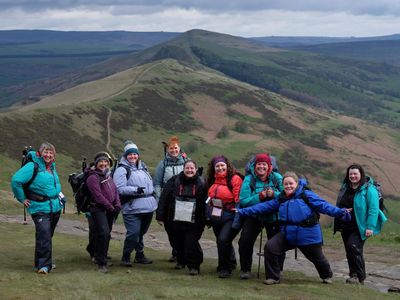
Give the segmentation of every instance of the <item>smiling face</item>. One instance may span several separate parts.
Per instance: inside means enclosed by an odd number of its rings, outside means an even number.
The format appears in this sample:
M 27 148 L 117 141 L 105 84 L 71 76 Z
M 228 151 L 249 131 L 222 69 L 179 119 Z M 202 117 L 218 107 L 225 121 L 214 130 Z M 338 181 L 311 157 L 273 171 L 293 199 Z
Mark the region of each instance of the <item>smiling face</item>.
M 190 162 L 186 163 L 183 171 L 185 176 L 189 178 L 190 178 L 196 175 L 196 167 L 194 163 L 193 162 Z
M 54 152 L 50 149 L 44 149 L 41 154 L 41 155 L 43 158 L 46 164 L 48 164 L 54 161 Z
M 291 177 L 285 177 L 283 181 L 284 190 L 287 197 L 288 196 L 292 194 L 293 194 L 296 189 L 298 185 L 298 183 Z
M 349 170 L 349 175 L 348 173 L 349 180 L 352 186 L 355 187 L 359 185 L 360 184 L 361 176 L 360 170 L 356 168 Z
M 136 163 L 138 161 L 139 157 L 140 156 L 136 153 L 129 153 L 126 157 L 129 162 L 132 163 Z
M 255 169 L 256 175 L 257 175 L 261 178 L 267 176 L 269 167 L 267 163 L 268 162 L 260 162 L 255 165 Z
M 227 170 L 227 164 L 223 162 L 220 162 L 216 163 L 214 167 L 215 173 L 225 173 Z
M 169 146 L 168 147 L 167 151 L 170 156 L 175 158 L 179 156 L 180 150 L 180 148 L 178 144 L 172 144 Z
M 100 162 L 99 160 L 96 166 L 96 168 L 102 171 L 105 171 L 108 167 L 109 169 L 109 161 L 105 159 L 101 159 Z

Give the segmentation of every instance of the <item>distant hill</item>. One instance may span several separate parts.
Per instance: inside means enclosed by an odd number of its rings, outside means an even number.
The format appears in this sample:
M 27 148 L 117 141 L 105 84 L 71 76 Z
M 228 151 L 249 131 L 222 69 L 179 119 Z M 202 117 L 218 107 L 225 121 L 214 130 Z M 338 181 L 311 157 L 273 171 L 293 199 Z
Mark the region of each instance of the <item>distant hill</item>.
M 56 144 L 58 169 L 65 186 L 68 173 L 79 169 L 82 156 L 91 160 L 96 151 L 108 149 L 116 156 L 121 155 L 124 139 L 133 139 L 140 149 L 142 158 L 152 170 L 163 155 L 162 143 L 172 134 L 178 134 L 187 153 L 204 167 L 213 155 L 223 153 L 233 160 L 237 167 L 242 168 L 252 153 L 266 151 L 277 156 L 281 172 L 294 170 L 308 177 L 314 189 L 320 192 L 330 200 L 334 199 L 346 167 L 350 163 L 356 161 L 365 165 L 371 174 L 381 182 L 385 182 L 385 192 L 389 195 L 398 195 L 400 180 L 396 173 L 400 165 L 400 155 L 397 150 L 400 145 L 399 131 L 378 126 L 356 118 L 342 116 L 317 109 L 234 79 L 199 63 L 191 63 L 190 48 L 182 48 L 179 56 L 184 60 L 165 58 L 136 66 L 102 79 L 84 83 L 12 112 L 0 113 L 0 160 L 2 167 L 0 174 L 0 188 L 9 189 L 9 174 L 18 167 L 22 145 L 38 146 L 44 139 Z M 241 40 L 224 35 L 219 43 L 243 49 L 244 45 Z M 184 42 L 188 37 L 183 37 L 167 45 L 170 49 Z M 158 56 L 168 53 L 164 45 L 151 53 Z M 207 33 L 195 43 L 199 46 L 206 41 Z M 262 50 L 255 47 L 248 51 L 255 53 Z M 196 36 L 197 32 L 191 32 L 188 38 Z M 212 43 L 218 50 L 219 44 Z
M 277 47 L 288 48 L 300 46 L 307 46 L 323 44 L 340 43 L 347 43 L 367 41 L 375 41 L 396 40 L 400 40 L 400 34 L 395 34 L 391 35 L 384 36 L 366 37 L 327 37 L 321 36 L 317 37 L 313 36 L 276 36 L 256 37 L 249 38 L 251 39 L 264 44 L 271 47 Z
M 14 91 L 20 87 L 10 87 L 20 84 L 24 85 L 28 82 L 46 78 L 52 78 L 61 74 L 80 69 L 118 55 L 135 52 L 165 41 L 179 35 L 179 33 L 167 32 L 132 32 L 120 31 L 98 32 L 74 32 L 39 30 L 6 30 L 0 32 L 0 107 L 6 107 L 11 105 L 16 101 Z M 28 98 L 34 100 L 33 96 Z
M 215 70 L 236 79 L 271 91 L 315 107 L 387 124 L 394 127 L 400 127 L 400 86 L 396 83 L 400 82 L 400 67 L 376 62 L 368 62 L 345 58 L 330 57 L 301 51 L 291 51 L 263 46 L 256 42 L 246 39 L 229 35 L 199 30 L 191 30 L 173 39 L 133 54 L 121 55 L 77 71 L 47 80 L 32 83 L 6 90 L 15 101 L 39 100 L 43 95 L 50 95 L 89 81 L 97 80 L 142 64 L 170 58 L 175 59 L 189 67 L 204 66 Z
M 297 50 L 311 52 L 324 55 L 349 59 L 372 61 L 400 66 L 400 39 L 395 39 L 393 40 L 384 40 L 362 41 L 339 43 L 332 43 L 315 45 L 299 46 L 294 46 L 290 48 L 293 50 Z

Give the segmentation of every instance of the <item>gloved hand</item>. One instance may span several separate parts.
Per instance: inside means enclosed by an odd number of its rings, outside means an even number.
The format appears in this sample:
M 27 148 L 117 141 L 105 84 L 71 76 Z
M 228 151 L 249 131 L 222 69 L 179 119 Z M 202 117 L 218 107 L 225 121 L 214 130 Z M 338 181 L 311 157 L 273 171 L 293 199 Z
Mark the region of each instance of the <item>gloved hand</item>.
M 340 218 L 341 221 L 346 222 L 350 222 L 351 220 L 351 215 L 349 211 L 347 209 L 343 208 L 342 210 L 343 214 Z
M 144 189 L 146 188 L 142 187 L 138 187 L 137 190 L 137 194 L 144 194 Z

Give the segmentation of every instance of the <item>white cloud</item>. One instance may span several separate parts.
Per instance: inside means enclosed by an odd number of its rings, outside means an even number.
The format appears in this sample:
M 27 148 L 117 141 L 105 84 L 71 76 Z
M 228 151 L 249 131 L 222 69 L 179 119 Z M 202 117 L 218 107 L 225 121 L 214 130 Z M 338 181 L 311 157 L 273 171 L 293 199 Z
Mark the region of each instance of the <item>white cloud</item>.
M 90 30 L 103 31 L 116 30 L 139 31 L 166 31 L 181 32 L 196 28 L 242 36 L 296 35 L 321 36 L 370 36 L 400 33 L 400 18 L 392 14 L 383 15 L 361 14 L 353 14 L 349 11 L 331 8 L 332 4 L 327 4 L 323 1 L 300 1 L 303 3 L 314 4 L 314 9 L 306 10 L 300 10 L 293 6 L 291 10 L 279 9 L 238 10 L 242 2 L 232 1 L 232 5 L 238 9 L 224 10 L 208 10 L 193 8 L 184 8 L 178 4 L 182 1 L 131 1 L 142 5 L 127 5 L 125 0 L 114 1 L 112 5 L 105 5 L 108 1 L 91 1 L 97 5 L 72 6 L 67 3 L 82 3 L 90 1 L 65 1 L 54 1 L 59 6 L 63 3 L 67 8 L 52 9 L 48 8 L 44 9 L 49 1 L 38 1 L 34 3 L 42 4 L 43 9 L 27 11 L 17 7 L 0 11 L 0 29 L 42 29 L 65 30 Z M 290 1 L 273 1 L 283 7 Z M 330 1 L 336 3 L 336 8 L 340 7 L 346 1 Z M 220 1 L 205 1 L 205 6 L 211 7 L 211 3 Z M 256 6 L 261 1 L 250 1 L 250 5 Z M 13 0 L 12 2 L 19 4 L 30 1 Z M 371 7 L 373 2 L 369 0 L 364 0 Z M 388 4 L 388 0 L 381 1 Z M 191 1 L 186 1 L 189 5 Z M 166 3 L 170 5 L 166 8 Z M 319 11 L 316 7 L 320 7 Z

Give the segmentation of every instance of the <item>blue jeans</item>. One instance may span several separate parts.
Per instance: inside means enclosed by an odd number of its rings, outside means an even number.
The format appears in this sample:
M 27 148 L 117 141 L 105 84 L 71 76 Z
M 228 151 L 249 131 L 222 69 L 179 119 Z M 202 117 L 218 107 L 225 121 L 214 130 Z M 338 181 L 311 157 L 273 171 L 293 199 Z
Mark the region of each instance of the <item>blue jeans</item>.
M 60 212 L 56 213 L 43 213 L 39 212 L 32 215 L 31 216 L 35 224 L 36 233 L 35 234 L 35 251 L 34 266 L 36 269 L 40 269 L 46 266 L 50 271 L 52 268 L 52 238 L 56 226 L 60 217 Z
M 143 236 L 147 231 L 151 223 L 153 215 L 153 212 L 150 213 L 130 214 L 123 214 L 123 219 L 126 230 L 126 235 L 124 243 L 122 258 L 123 261 L 130 261 L 131 257 L 131 254 L 135 249 L 136 253 L 136 257 L 144 257 L 144 249 Z

